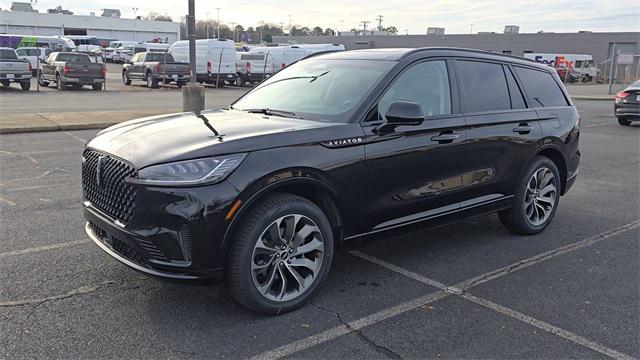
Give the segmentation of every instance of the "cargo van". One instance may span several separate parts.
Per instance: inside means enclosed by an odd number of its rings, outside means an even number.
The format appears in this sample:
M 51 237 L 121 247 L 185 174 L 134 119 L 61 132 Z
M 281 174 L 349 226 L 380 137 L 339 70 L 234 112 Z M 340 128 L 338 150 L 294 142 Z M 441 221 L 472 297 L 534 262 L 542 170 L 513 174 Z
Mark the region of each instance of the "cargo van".
M 238 77 L 236 84 L 242 86 L 247 83 L 254 83 L 259 82 L 271 76 L 276 71 L 273 56 L 266 52 L 258 51 L 251 51 L 247 52 L 238 52 L 236 56 L 237 60 L 236 66 Z
M 212 83 L 219 87 L 224 87 L 225 81 L 232 83 L 236 81 L 237 77 L 236 68 L 236 48 L 233 40 L 219 39 L 200 39 L 196 41 L 196 67 L 197 81 L 203 83 Z M 177 62 L 189 62 L 189 45 L 187 40 L 182 40 L 172 44 L 169 51 Z
M 117 62 L 122 61 L 118 52 L 117 49 L 126 46 L 135 46 L 141 42 L 135 41 L 111 41 L 108 46 L 105 50 L 105 56 L 107 61 Z
M 268 54 L 272 57 L 276 72 L 295 62 L 300 60 L 309 55 L 320 52 L 343 51 L 345 50 L 345 46 L 341 44 L 298 44 L 294 45 L 289 45 L 270 47 L 256 47 L 251 49 L 250 52 L 259 52 Z
M 573 80 L 585 82 L 590 82 L 596 78 L 600 73 L 600 71 L 595 65 L 592 55 L 584 54 L 566 54 L 544 53 L 528 53 L 523 55 L 524 57 L 532 60 L 555 68 L 560 74 L 562 79 Z M 572 78 L 568 78 L 570 74 Z

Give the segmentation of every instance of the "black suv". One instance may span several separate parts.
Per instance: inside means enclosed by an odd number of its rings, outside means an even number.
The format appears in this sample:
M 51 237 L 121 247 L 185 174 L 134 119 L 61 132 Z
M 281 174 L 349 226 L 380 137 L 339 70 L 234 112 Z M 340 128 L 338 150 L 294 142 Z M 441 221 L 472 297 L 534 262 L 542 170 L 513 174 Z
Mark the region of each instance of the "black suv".
M 144 118 L 116 125 L 99 133 L 84 150 L 82 169 L 86 232 L 97 245 L 123 263 L 148 274 L 178 279 L 223 278 L 235 300 L 260 313 L 275 314 L 298 308 L 315 293 L 328 274 L 335 248 L 351 240 L 417 223 L 431 226 L 496 212 L 505 226 L 519 234 L 537 234 L 545 229 L 553 217 L 561 197 L 572 185 L 579 170 L 579 116 L 554 69 L 524 59 L 464 49 L 429 48 L 368 50 L 321 54 L 295 63 L 270 78 L 225 109 Z

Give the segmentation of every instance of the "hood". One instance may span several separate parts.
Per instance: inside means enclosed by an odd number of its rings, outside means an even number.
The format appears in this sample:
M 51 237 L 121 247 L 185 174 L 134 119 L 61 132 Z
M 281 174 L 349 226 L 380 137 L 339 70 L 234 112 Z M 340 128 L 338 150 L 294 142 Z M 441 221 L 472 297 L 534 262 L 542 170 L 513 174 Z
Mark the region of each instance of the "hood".
M 275 147 L 322 141 L 335 132 L 335 127 L 346 126 L 344 124 L 305 120 L 248 113 L 236 110 L 213 110 L 197 115 L 192 112 L 148 117 L 124 122 L 101 131 L 87 146 L 116 156 L 131 162 L 137 169 L 154 164 L 241 152 L 247 152 Z

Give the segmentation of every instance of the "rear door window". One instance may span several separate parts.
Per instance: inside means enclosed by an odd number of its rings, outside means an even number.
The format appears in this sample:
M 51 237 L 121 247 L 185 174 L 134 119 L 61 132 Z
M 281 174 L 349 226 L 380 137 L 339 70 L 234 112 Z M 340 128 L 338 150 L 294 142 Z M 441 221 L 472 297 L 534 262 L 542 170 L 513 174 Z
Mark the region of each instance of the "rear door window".
M 461 76 L 462 86 L 462 94 L 465 107 L 465 112 L 469 113 L 511 109 L 511 103 L 505 75 L 501 64 L 475 61 L 458 60 L 457 65 Z
M 518 85 L 510 69 L 506 66 L 504 66 L 504 70 L 507 78 L 507 82 L 508 86 L 512 109 L 522 109 L 527 108 L 521 90 Z
M 554 79 L 551 74 L 545 71 L 540 71 L 516 66 L 514 69 L 523 86 L 532 107 L 543 107 L 566 106 L 568 105 L 563 93 L 558 84 Z

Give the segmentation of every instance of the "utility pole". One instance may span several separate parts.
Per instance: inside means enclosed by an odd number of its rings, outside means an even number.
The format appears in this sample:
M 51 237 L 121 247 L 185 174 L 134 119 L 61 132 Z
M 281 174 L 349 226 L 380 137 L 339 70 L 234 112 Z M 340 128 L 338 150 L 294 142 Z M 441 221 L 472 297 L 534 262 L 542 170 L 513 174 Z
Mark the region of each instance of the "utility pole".
M 236 42 L 236 24 L 235 22 L 231 22 L 233 31 L 233 41 Z
M 475 24 L 470 24 L 470 34 L 473 34 L 473 25 Z
M 283 28 L 284 23 L 282 22 L 278 23 L 280 24 L 281 34 L 281 36 L 284 36 L 284 26 Z
M 183 94 L 183 111 L 188 112 L 192 111 L 198 113 L 204 109 L 205 97 L 204 87 L 197 85 L 196 60 L 196 43 L 195 20 L 195 0 L 188 0 L 187 30 L 188 34 L 189 47 L 190 81 L 188 86 L 182 88 Z
M 217 12 L 217 38 L 220 38 L 220 9 L 222 8 L 216 8 Z
M 292 15 L 289 14 L 288 17 L 289 21 L 288 26 L 289 40 L 291 40 L 291 36 L 292 36 L 291 32 L 292 24 Z
M 208 39 L 210 38 L 209 27 L 209 12 L 206 12 L 206 38 Z
M 378 22 L 378 31 L 383 31 L 383 27 L 382 24 L 384 16 L 382 15 L 378 15 L 378 17 L 376 18 Z
M 367 28 L 367 24 L 371 22 L 369 21 L 362 21 L 361 23 L 363 27 L 363 35 L 366 35 Z

